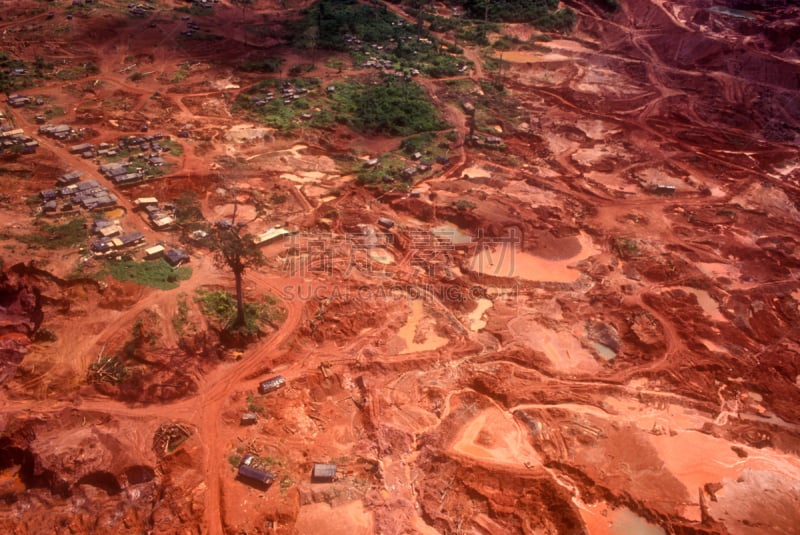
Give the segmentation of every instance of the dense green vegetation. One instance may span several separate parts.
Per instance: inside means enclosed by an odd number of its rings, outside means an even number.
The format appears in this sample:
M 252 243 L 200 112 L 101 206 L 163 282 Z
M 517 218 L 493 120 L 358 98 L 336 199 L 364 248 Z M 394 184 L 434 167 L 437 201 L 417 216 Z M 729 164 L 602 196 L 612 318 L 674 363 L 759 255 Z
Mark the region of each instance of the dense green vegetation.
M 408 73 L 413 69 L 432 77 L 456 76 L 469 61 L 459 55 L 462 51 L 452 44 L 446 46 L 421 26 L 408 23 L 382 6 L 360 4 L 354 0 L 322 0 L 304 12 L 305 16 L 297 25 L 293 32 L 295 36 L 294 45 L 300 48 L 350 51 L 356 64 L 363 65 L 370 61 L 378 60 L 392 62 L 386 69 Z
M 16 239 L 33 247 L 42 247 L 48 249 L 55 249 L 78 246 L 84 242 L 87 237 L 86 224 L 85 218 L 79 217 L 62 224 L 52 224 L 42 220 L 38 224 L 38 232 L 20 236 Z
M 558 9 L 559 0 L 464 0 L 464 6 L 469 17 L 491 21 L 514 22 L 525 22 L 530 23 L 540 29 L 548 31 L 566 32 L 571 30 L 577 19 L 576 13 L 570 8 Z
M 239 94 L 233 106 L 233 112 L 245 112 L 253 119 L 267 126 L 286 132 L 290 131 L 300 126 L 301 117 L 313 107 L 317 108 L 325 105 L 325 97 L 319 93 L 320 81 L 316 78 L 293 78 L 285 81 L 294 88 L 308 91 L 297 99 L 292 98 L 284 99 L 280 93 L 283 81 L 278 79 L 265 79 Z M 307 124 L 313 127 L 323 128 L 332 125 L 332 116 L 328 110 L 311 114 Z
M 119 281 L 131 281 L 142 285 L 164 290 L 177 288 L 180 281 L 189 279 L 192 272 L 191 267 L 184 267 L 172 268 L 163 258 L 155 261 L 137 262 L 130 260 L 110 262 L 106 265 L 106 272 Z
M 577 20 L 577 15 L 575 11 L 570 8 L 565 8 L 547 14 L 530 22 L 534 25 L 541 30 L 566 33 L 572 30 Z
M 316 45 L 320 48 L 334 50 L 348 50 L 347 34 L 354 36 L 368 43 L 384 44 L 391 38 L 398 39 L 408 34 L 403 27 L 401 19 L 384 7 L 377 7 L 359 3 L 355 0 L 321 0 L 305 12 L 305 17 L 295 32 L 296 37 L 295 44 L 301 46 L 308 46 L 308 28 L 317 27 Z
M 263 80 L 238 96 L 233 107 L 234 111 L 246 112 L 252 118 L 268 126 L 284 131 L 289 131 L 302 125 L 321 128 L 330 126 L 335 122 L 347 125 L 360 133 L 403 136 L 444 129 L 448 126 L 439 117 L 436 109 L 421 86 L 410 79 L 391 76 L 382 76 L 357 80 L 353 79 L 335 83 L 335 91 L 326 91 L 323 95 L 317 78 L 296 78 L 286 81 L 295 89 L 309 90 L 295 98 L 284 99 L 280 93 L 282 81 L 275 79 Z M 265 98 L 272 93 L 270 101 Z
M 53 64 L 46 62 L 42 56 L 37 56 L 33 62 L 26 62 L 22 60 L 13 58 L 5 51 L 0 51 L 0 92 L 10 93 L 36 85 L 36 81 L 49 76 L 53 68 Z M 18 69 L 24 70 L 24 75 L 18 76 L 13 73 Z
M 440 120 L 436 109 L 421 86 L 410 80 L 385 76 L 380 84 L 364 84 L 351 83 L 339 84 L 335 93 L 337 119 L 347 124 L 357 131 L 368 134 L 381 134 L 395 136 L 404 136 L 446 128 L 447 124 Z

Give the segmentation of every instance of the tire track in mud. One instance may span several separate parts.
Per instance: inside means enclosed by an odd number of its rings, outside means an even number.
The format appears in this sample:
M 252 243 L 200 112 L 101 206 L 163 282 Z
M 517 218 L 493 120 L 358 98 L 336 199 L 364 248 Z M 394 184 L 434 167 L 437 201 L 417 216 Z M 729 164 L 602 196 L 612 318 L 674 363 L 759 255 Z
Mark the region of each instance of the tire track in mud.
M 286 317 L 279 330 L 266 342 L 257 346 L 246 358 L 231 367 L 212 374 L 201 387 L 202 395 L 201 399 L 202 411 L 198 428 L 201 436 L 206 437 L 207 458 L 206 467 L 206 480 L 208 487 L 206 497 L 206 512 L 207 525 L 211 534 L 221 534 L 223 530 L 221 492 L 221 471 L 225 462 L 218 438 L 219 421 L 225 400 L 245 377 L 258 371 L 262 368 L 269 355 L 280 347 L 296 330 L 302 320 L 303 303 L 296 300 L 282 301 L 286 311 Z M 268 290 L 280 296 L 282 288 L 275 279 L 269 279 L 253 272 L 249 279 L 261 290 Z

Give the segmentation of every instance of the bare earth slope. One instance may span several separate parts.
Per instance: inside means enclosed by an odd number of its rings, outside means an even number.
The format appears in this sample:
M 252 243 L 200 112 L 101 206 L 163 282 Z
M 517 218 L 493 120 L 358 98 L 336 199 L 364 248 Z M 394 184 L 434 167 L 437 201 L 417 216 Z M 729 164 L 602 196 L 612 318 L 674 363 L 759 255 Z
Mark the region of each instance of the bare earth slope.
M 378 187 L 363 188 L 352 175 L 369 159 L 397 150 L 401 139 L 359 134 L 338 123 L 315 128 L 298 118 L 290 133 L 254 123 L 234 105 L 239 94 L 266 78 L 284 79 L 292 66 L 308 63 L 310 51 L 289 48 L 287 22 L 309 3 L 256 0 L 244 8 L 222 0 L 209 11 L 188 13 L 188 2 L 158 1 L 146 16 L 131 16 L 126 2 L 108 0 L 80 6 L 23 2 L 2 14 L 3 47 L 14 58 L 52 62 L 56 73 L 22 92 L 43 101 L 27 107 L 2 106 L 6 119 L 40 141 L 36 154 L 13 155 L 0 161 L 0 266 L 0 529 L 6 533 L 383 533 L 789 534 L 800 526 L 800 88 L 799 7 L 780 0 L 718 3 L 621 0 L 619 11 L 607 12 L 593 2 L 568 0 L 579 16 L 574 32 L 542 39 L 528 24 L 504 24 L 487 38 L 512 44 L 495 48 L 465 44 L 465 58 L 479 64 L 447 79 L 416 78 L 451 126 L 426 170 L 407 191 L 390 177 Z M 120 207 L 102 214 L 156 242 L 189 252 L 192 277 L 165 291 L 113 279 L 84 243 L 54 248 L 29 237 L 60 217 L 38 214 L 37 194 L 73 168 L 116 191 Z M 293 236 L 261 246 L 267 262 L 244 276 L 248 300 L 270 295 L 280 314 L 262 326 L 262 337 L 242 349 L 225 348 L 216 319 L 203 314 L 197 292 L 234 286 L 203 243 L 176 229 L 154 229 L 132 200 L 150 196 L 179 205 L 188 191 L 208 223 L 239 216 L 253 233 L 288 228 Z M 165 177 L 123 190 L 98 174 L 96 162 L 70 153 L 69 144 L 37 134 L 37 115 L 81 128 L 78 141 L 115 143 L 120 136 L 160 132 L 182 145 L 166 157 Z M 315 50 L 311 72 L 324 88 L 370 72 L 346 54 Z M 237 478 L 236 469 L 245 454 L 277 476 L 267 487 Z M 131 372 L 118 382 L 86 379 L 109 354 L 122 360 Z M 245 72 L 241 60 L 284 57 L 277 74 Z M 315 462 L 337 464 L 335 482 L 311 482 Z M 282 374 L 288 386 L 264 396 L 256 391 L 261 379 Z M 477 140 L 469 140 L 468 107 L 474 106 Z M 239 424 L 245 410 L 258 413 L 256 425 Z M 435 4 L 437 14 L 453 17 L 451 7 Z M 187 37 L 187 17 L 202 28 Z M 386 7 L 416 25 L 397 4 Z M 143 262 L 143 247 L 127 255 Z

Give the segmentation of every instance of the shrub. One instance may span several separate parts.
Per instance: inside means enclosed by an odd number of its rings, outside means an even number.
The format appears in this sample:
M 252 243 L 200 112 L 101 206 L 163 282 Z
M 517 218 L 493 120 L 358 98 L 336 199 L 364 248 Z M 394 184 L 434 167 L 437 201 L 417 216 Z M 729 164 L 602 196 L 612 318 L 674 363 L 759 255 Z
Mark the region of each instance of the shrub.
M 172 319 L 173 326 L 176 332 L 179 336 L 183 334 L 184 328 L 188 320 L 188 305 L 186 301 L 186 295 L 182 293 L 177 297 L 177 310 Z
M 114 384 L 122 383 L 130 374 L 128 369 L 119 358 L 113 355 L 107 355 L 100 358 L 89 366 L 88 375 L 89 382 L 108 382 Z
M 281 71 L 282 64 L 286 61 L 282 58 L 267 57 L 262 59 L 245 61 L 240 65 L 240 69 L 247 72 L 273 73 Z
M 451 17 L 443 17 L 436 15 L 430 16 L 430 21 L 429 30 L 435 32 L 446 32 L 458 29 L 461 23 L 458 19 Z
M 85 241 L 87 236 L 85 219 L 79 217 L 60 225 L 43 222 L 38 223 L 39 232 L 32 234 L 20 236 L 18 240 L 29 245 L 43 247 L 47 249 L 56 249 L 66 247 L 73 247 L 79 245 Z
M 175 215 L 178 225 L 185 226 L 204 220 L 200 207 L 199 201 L 195 193 L 190 191 L 186 191 L 174 201 L 175 207 Z
M 316 67 L 310 63 L 302 63 L 304 64 L 299 64 L 292 66 L 289 70 L 289 75 L 295 77 L 312 71 Z
M 435 136 L 431 133 L 425 133 L 420 135 L 407 138 L 402 141 L 400 145 L 400 149 L 407 154 L 411 155 L 417 152 L 424 152 L 433 142 Z
M 219 290 L 215 291 L 207 291 L 199 290 L 195 299 L 199 304 L 201 309 L 205 315 L 215 319 L 223 328 L 227 328 L 235 320 L 237 309 L 234 296 L 227 292 Z M 277 302 L 274 297 L 267 295 L 261 302 L 245 302 L 245 314 L 246 324 L 243 332 L 250 334 L 257 334 L 261 332 L 260 323 L 265 322 L 274 323 L 283 319 L 283 312 L 276 306 Z
M 639 244 L 635 239 L 622 237 L 615 239 L 614 244 L 618 254 L 622 258 L 629 258 L 638 256 L 639 252 Z
M 275 192 L 271 195 L 269 200 L 271 204 L 277 205 L 284 204 L 289 198 L 288 194 L 280 193 Z
M 478 24 L 478 25 L 464 27 L 459 31 L 457 33 L 458 38 L 465 41 L 481 46 L 486 46 L 490 44 L 486 35 L 486 28 L 482 25 Z
M 247 411 L 259 414 L 264 414 L 265 408 L 263 404 L 259 402 L 259 399 L 252 395 L 247 395 Z
M 137 262 L 129 260 L 108 263 L 106 270 L 115 280 L 135 282 L 144 286 L 165 290 L 173 289 L 179 287 L 179 281 L 190 279 L 192 271 L 191 267 L 184 267 L 172 268 L 163 258 L 155 261 Z
M 57 340 L 57 336 L 55 332 L 50 329 L 46 328 L 41 328 L 37 330 L 33 338 L 35 342 L 53 342 Z
M 521 43 L 520 39 L 513 36 L 501 35 L 492 45 L 492 47 L 497 50 L 510 50 Z

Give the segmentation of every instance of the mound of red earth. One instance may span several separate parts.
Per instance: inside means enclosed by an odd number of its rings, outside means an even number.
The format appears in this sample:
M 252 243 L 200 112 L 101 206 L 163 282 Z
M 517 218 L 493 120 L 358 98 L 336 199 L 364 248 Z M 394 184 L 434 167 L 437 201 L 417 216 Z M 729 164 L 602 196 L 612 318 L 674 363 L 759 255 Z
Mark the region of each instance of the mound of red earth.
M 197 499 L 203 492 L 199 474 L 191 469 L 194 450 L 189 442 L 178 456 L 166 455 L 163 450 L 146 447 L 148 438 L 127 432 L 125 419 L 98 412 L 66 409 L 46 416 L 28 417 L 21 414 L 8 417 L 0 444 L 0 498 L 13 513 L 0 519 L 0 529 L 7 533 L 142 533 L 152 526 L 162 533 L 172 532 L 185 522 L 197 521 L 203 510 Z M 195 496 L 185 494 L 184 489 L 195 488 Z M 31 509 L 39 511 L 36 515 L 20 514 Z M 174 476 L 175 466 L 179 466 L 177 481 Z
M 25 267 L 21 265 L 16 265 L 6 272 L 0 272 L 0 383 L 4 382 L 9 377 L 13 376 L 17 366 L 22 360 L 27 352 L 27 348 L 44 318 L 41 290 L 25 276 Z
M 62 48 L 44 59 L 74 52 L 74 63 L 96 62 L 99 72 L 65 88 L 53 80 L 43 81 L 42 94 L 65 110 L 64 122 L 92 125 L 92 142 L 111 141 L 145 123 L 174 135 L 188 123 L 184 157 L 174 175 L 119 194 L 122 201 L 151 195 L 172 200 L 191 189 L 209 222 L 235 211 L 255 217 L 259 193 L 285 198 L 271 223 L 313 234 L 324 229 L 333 244 L 296 254 L 309 268 L 300 274 L 278 271 L 290 248 L 267 244 L 268 265 L 246 274 L 247 294 L 282 294 L 286 321 L 226 362 L 192 295 L 195 288 L 210 284 L 233 285 L 199 246 L 192 254 L 193 277 L 178 290 L 157 291 L 132 283 L 58 279 L 52 275 L 86 267 L 72 250 L 19 249 L 42 263 L 11 268 L 0 281 L 0 379 L 7 404 L 0 414 L 0 530 L 22 533 L 576 533 L 608 533 L 630 521 L 634 533 L 793 533 L 799 521 L 800 312 L 797 141 L 800 130 L 797 7 L 784 0 L 687 1 L 629 0 L 612 13 L 584 0 L 568 2 L 580 12 L 576 32 L 536 44 L 534 28 L 502 24 L 501 31 L 524 36 L 505 53 L 503 71 L 484 78 L 478 49 L 465 45 L 476 69 L 449 81 L 416 76 L 452 121 L 456 140 L 465 139 L 463 99 L 478 106 L 481 136 L 500 136 L 501 144 L 440 144 L 452 163 L 405 191 L 369 192 L 345 178 L 358 157 L 395 150 L 400 140 L 363 140 L 342 124 L 323 133 L 304 126 L 301 140 L 277 134 L 237 145 L 225 133 L 244 118 L 231 103 L 261 78 L 235 67 L 245 55 L 287 55 L 285 67 L 308 60 L 289 48 L 265 49 L 238 41 L 251 26 L 239 21 L 278 13 L 278 2 L 259 0 L 242 11 L 223 1 L 203 20 L 220 38 L 180 33 L 185 22 L 170 11 L 184 2 L 160 2 L 152 19 L 96 15 L 95 6 L 69 20 L 11 11 L 0 22 L 15 53 L 29 54 L 43 26 Z M 16 199 L 34 196 L 69 164 L 95 168 L 45 138 L 36 159 L 57 163 L 26 167 L 24 155 L 2 172 Z M 270 489 L 237 479 L 238 462 L 247 453 L 278 474 Z M 392 235 L 375 251 L 346 248 L 342 238 L 365 237 L 369 230 Z M 318 461 L 338 464 L 338 481 L 312 484 L 310 467 Z M 261 396 L 257 387 L 266 375 L 284 374 L 287 387 Z M 321 52 L 314 73 L 332 85 L 342 79 Z M 241 163 L 250 177 L 228 200 L 229 178 Z M 499 244 L 512 230 L 520 245 L 505 265 Z M 417 240 L 432 238 L 453 246 L 421 256 Z M 22 202 L 13 216 L 0 211 L 0 224 L 10 227 L 30 214 Z M 43 327 L 58 332 L 58 342 L 32 345 Z M 35 110 L 22 108 L 17 118 L 32 130 Z M 147 229 L 149 244 L 179 236 Z M 257 413 L 257 424 L 241 425 L 244 411 Z M 274 35 L 275 21 L 252 31 Z M 381 230 L 375 221 L 390 216 L 394 224 Z M 455 246 L 462 233 L 476 238 Z

